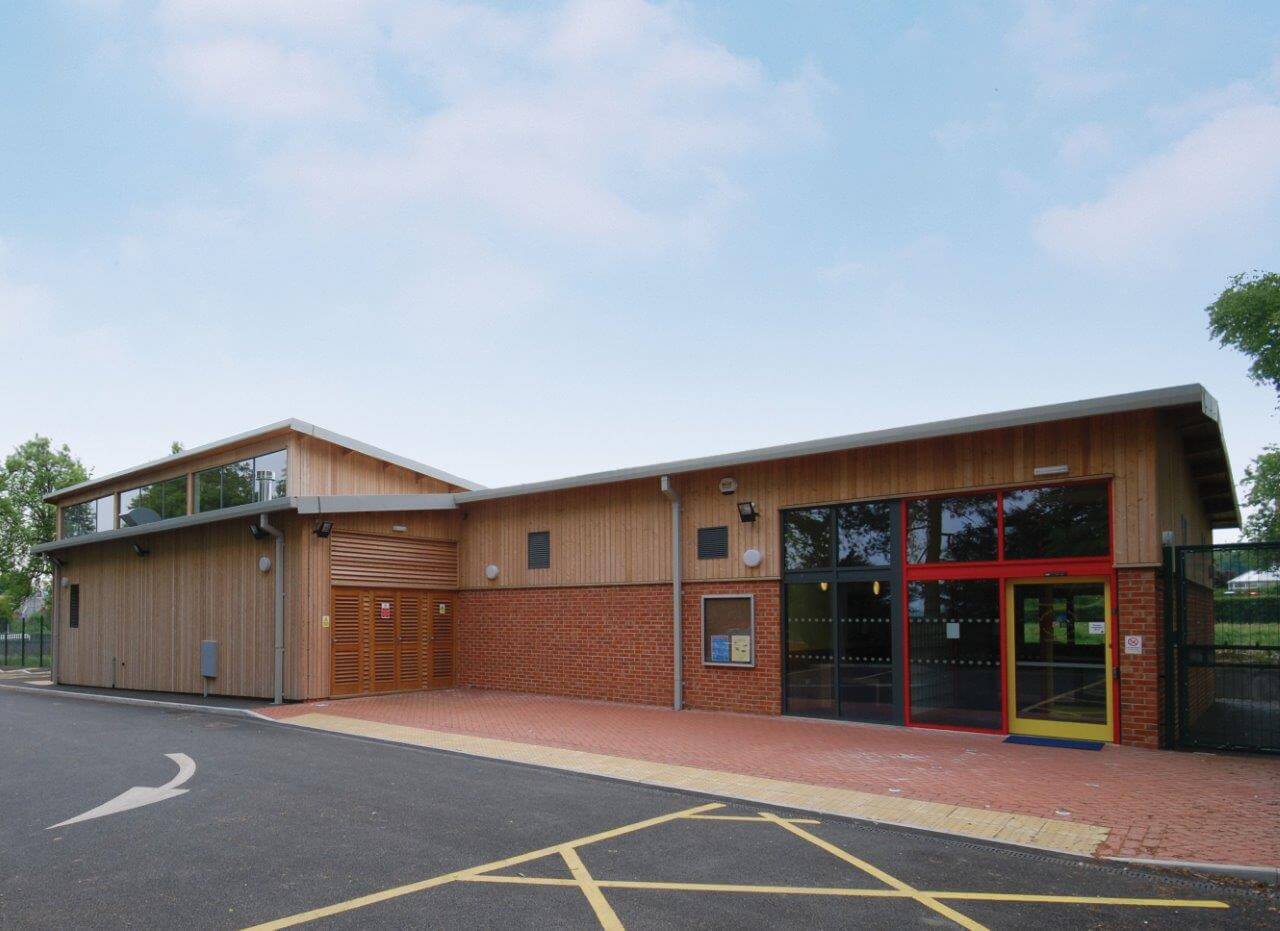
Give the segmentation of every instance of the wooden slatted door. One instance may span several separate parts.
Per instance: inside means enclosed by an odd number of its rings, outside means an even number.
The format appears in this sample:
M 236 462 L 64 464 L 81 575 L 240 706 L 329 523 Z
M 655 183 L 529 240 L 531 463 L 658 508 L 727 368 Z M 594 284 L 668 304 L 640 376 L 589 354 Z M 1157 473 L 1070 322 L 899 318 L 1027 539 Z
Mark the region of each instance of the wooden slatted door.
M 422 641 L 424 595 L 416 592 L 403 592 L 398 596 L 397 611 L 397 646 L 398 650 L 397 673 L 397 689 L 402 690 L 420 689 L 423 685 L 422 664 Z
M 429 597 L 429 609 L 429 684 L 431 688 L 448 688 L 454 685 L 455 667 L 456 604 L 453 595 L 436 593 Z
M 366 691 L 365 627 L 364 620 L 368 609 L 364 606 L 368 599 L 368 593 L 360 590 L 335 588 L 332 593 L 331 660 L 331 695 L 342 696 L 361 694 Z
M 453 686 L 454 677 L 454 596 L 413 590 L 336 588 L 332 589 L 331 620 L 331 696 L 336 697 Z

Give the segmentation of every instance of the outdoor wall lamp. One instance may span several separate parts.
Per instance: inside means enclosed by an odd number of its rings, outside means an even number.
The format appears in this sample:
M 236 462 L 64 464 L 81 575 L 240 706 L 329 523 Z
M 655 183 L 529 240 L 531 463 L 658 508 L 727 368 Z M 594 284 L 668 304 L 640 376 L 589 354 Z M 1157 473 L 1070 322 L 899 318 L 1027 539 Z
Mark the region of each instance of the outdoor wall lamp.
M 745 566 L 749 568 L 756 568 L 762 563 L 762 555 L 759 549 L 751 548 L 745 551 L 742 556 L 742 560 Z
M 249 526 L 249 531 L 255 540 L 263 540 L 267 535 L 266 531 L 261 528 L 257 523 L 251 523 Z
M 755 503 L 752 501 L 738 501 L 737 508 L 741 522 L 746 523 L 751 523 L 756 521 L 758 513 Z
M 333 522 L 329 520 L 318 520 L 314 529 L 314 534 L 319 538 L 328 538 L 332 532 Z
M 149 555 L 150 551 L 137 543 L 133 543 L 131 547 L 134 553 L 139 557 L 145 557 Z
M 486 565 L 484 572 L 486 578 L 491 581 L 497 578 L 500 572 L 499 567 L 495 564 Z
M 1033 474 L 1037 477 L 1064 475 L 1069 474 L 1070 470 L 1069 465 L 1063 464 L 1056 465 L 1037 467 L 1033 469 Z

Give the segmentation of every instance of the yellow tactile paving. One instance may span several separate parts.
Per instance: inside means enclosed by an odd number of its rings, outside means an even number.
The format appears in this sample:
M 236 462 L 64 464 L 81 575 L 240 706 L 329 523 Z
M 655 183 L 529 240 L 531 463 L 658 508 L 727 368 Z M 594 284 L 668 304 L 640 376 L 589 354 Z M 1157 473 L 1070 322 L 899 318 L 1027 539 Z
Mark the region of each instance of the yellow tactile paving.
M 1092 856 L 1108 836 L 1109 829 L 1101 826 L 847 790 L 615 756 L 381 723 L 322 713 L 306 713 L 280 722 L 339 733 L 390 740 L 412 745 L 620 779 L 676 789 L 707 793 L 770 805 L 938 831 L 976 838 L 1004 841 L 1061 852 Z

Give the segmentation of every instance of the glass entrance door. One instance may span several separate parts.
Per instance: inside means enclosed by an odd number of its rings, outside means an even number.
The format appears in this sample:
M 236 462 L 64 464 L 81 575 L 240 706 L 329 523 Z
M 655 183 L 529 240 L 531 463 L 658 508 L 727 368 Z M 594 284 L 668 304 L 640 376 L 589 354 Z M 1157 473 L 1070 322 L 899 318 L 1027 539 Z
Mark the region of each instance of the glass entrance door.
M 1008 657 L 1009 729 L 1011 733 L 1107 741 L 1113 737 L 1112 627 L 1109 584 L 1104 580 L 1040 580 L 1008 583 Z

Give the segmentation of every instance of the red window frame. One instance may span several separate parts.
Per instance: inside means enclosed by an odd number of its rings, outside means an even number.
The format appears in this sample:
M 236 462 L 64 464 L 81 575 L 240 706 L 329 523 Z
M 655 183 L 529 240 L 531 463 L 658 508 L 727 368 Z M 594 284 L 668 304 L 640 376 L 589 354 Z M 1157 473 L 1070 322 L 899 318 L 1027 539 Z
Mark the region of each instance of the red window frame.
M 1114 545 L 1114 497 L 1112 480 L 1099 481 L 1095 479 L 1072 482 L 1037 483 L 971 491 L 954 491 L 903 497 L 899 502 L 901 527 L 901 576 L 903 664 L 903 706 L 904 724 L 910 727 L 994 734 L 1008 734 L 1008 677 L 1005 667 L 1008 645 L 1008 623 L 1005 590 L 1010 580 L 1037 577 L 1105 576 L 1111 584 L 1113 621 L 1118 615 L 1116 608 L 1117 587 L 1113 563 Z M 910 582 L 967 580 L 995 580 L 999 586 L 999 669 L 1001 696 L 1001 725 L 999 729 L 919 723 L 912 721 L 910 668 L 911 664 L 910 621 L 907 593 Z M 1098 556 L 1005 560 L 1004 555 L 1004 494 L 1009 491 L 1105 483 L 1107 493 L 1108 548 L 1106 554 Z M 997 559 L 993 561 L 914 563 L 908 561 L 908 506 L 911 501 L 940 498 L 986 495 L 995 494 L 997 509 Z M 1118 739 L 1120 724 L 1120 706 L 1118 689 L 1115 695 L 1113 739 Z M 1112 634 L 1112 664 L 1118 669 L 1118 636 Z

